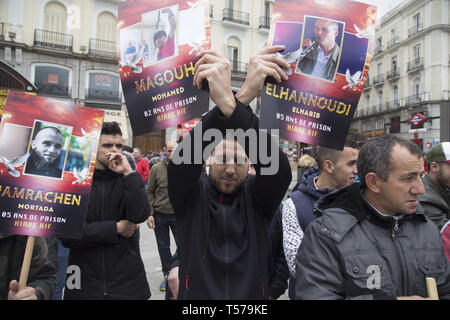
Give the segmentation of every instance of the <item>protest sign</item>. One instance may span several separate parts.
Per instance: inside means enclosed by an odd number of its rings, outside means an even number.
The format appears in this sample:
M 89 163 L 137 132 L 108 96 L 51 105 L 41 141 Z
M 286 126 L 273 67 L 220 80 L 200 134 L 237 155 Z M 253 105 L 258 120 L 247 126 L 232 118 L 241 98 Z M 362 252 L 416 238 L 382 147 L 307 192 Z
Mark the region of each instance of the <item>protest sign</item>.
M 9 91 L 0 127 L 0 233 L 50 237 L 81 238 L 87 209 L 99 138 L 103 120 L 103 111 L 43 97 L 13 91 Z
M 134 136 L 174 126 L 200 115 L 209 109 L 209 92 L 205 90 L 199 90 L 193 86 L 193 71 L 199 49 L 210 49 L 209 2 L 202 0 L 197 1 L 175 0 L 130 0 L 119 4 L 119 34 L 120 44 L 118 60 L 120 65 L 119 71 L 129 116 Z
M 377 7 L 351 0 L 321 1 L 307 0 L 303 1 L 281 0 L 275 1 L 273 19 L 268 42 L 273 45 L 285 45 L 286 49 L 278 54 L 291 65 L 290 69 L 284 70 L 290 78 L 280 84 L 269 78 L 262 90 L 261 103 L 261 128 L 279 129 L 281 137 L 306 143 L 342 150 L 349 127 L 368 74 L 374 37 Z

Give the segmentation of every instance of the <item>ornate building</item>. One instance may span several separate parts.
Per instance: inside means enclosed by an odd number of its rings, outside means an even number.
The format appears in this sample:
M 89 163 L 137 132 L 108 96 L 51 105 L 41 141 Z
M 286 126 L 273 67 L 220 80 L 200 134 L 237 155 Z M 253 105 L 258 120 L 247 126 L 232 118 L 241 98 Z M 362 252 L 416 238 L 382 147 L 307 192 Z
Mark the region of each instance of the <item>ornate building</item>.
M 450 33 L 449 17 L 450 9 L 448 0 L 411 0 L 402 3 L 384 16 L 377 27 L 375 36 L 376 42 L 368 78 L 364 89 L 351 127 L 369 136 L 374 136 L 386 134 L 395 134 L 414 141 L 426 152 L 433 144 L 450 140 L 449 71 L 449 61 Z M 423 123 L 417 126 L 408 122 L 417 114 L 428 119 Z

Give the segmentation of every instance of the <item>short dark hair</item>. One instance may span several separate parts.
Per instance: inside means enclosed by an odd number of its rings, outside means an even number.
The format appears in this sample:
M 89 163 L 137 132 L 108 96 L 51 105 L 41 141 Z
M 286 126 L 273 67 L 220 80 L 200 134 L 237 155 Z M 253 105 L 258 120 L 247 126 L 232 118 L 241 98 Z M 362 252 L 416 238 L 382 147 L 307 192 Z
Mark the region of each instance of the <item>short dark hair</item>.
M 337 162 L 343 150 L 339 150 L 318 146 L 315 152 L 315 157 L 317 161 L 319 172 L 323 172 L 323 165 L 324 161 L 329 160 L 335 163 Z M 355 149 L 359 150 L 359 148 L 357 144 L 354 140 L 350 139 L 347 139 L 344 144 L 344 148 L 346 147 Z
M 363 145 L 360 151 L 357 162 L 357 168 L 363 190 L 366 188 L 365 177 L 368 173 L 372 172 L 379 176 L 383 181 L 387 180 L 392 169 L 392 151 L 395 145 L 399 145 L 406 148 L 411 154 L 415 155 L 419 158 L 423 157 L 423 152 L 416 144 L 409 140 L 393 135 L 385 135 L 369 141 Z
M 127 145 L 123 145 L 122 148 L 122 150 L 127 152 L 131 153 L 133 152 L 133 148 Z
M 101 135 L 118 135 L 122 136 L 122 132 L 120 128 L 120 125 L 115 121 L 111 122 L 103 122 L 101 133 Z
M 160 30 L 155 33 L 153 39 L 155 43 L 156 39 L 161 38 L 163 36 L 167 37 L 167 34 L 165 30 Z
M 361 133 L 357 132 L 349 136 L 348 137 L 347 139 L 355 141 L 358 146 L 358 150 L 359 149 L 368 141 L 368 137 Z

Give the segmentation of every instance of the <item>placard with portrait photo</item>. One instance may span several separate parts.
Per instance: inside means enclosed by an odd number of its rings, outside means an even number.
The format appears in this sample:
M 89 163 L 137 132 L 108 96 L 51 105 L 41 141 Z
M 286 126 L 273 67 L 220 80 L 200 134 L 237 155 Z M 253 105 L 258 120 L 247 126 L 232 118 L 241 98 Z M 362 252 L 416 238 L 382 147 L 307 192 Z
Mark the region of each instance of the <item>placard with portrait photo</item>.
M 280 83 L 271 78 L 266 81 L 261 93 L 261 128 L 278 129 L 281 137 L 310 144 L 342 150 L 349 127 L 367 78 L 373 49 L 377 7 L 352 0 L 321 1 L 307 0 L 299 2 L 292 0 L 275 0 L 272 23 L 268 43 L 272 45 L 284 45 L 286 49 L 276 54 L 291 66 L 283 71 L 288 75 L 289 79 Z
M 80 238 L 87 210 L 99 138 L 104 114 L 102 110 L 94 109 L 40 96 L 35 96 L 10 90 L 8 96 L 0 125 L 0 207 L 2 208 L 0 218 L 0 233 L 51 237 Z

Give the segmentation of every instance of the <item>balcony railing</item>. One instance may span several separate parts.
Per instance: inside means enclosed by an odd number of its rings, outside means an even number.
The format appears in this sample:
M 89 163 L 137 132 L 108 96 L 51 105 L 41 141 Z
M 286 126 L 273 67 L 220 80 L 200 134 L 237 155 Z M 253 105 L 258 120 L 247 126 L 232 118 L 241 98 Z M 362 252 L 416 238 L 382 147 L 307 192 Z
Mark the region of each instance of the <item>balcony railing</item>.
M 223 9 L 223 20 L 225 20 L 242 24 L 247 25 L 249 25 L 249 13 L 234 10 L 232 9 L 227 8 Z
M 378 85 L 384 82 L 384 75 L 382 74 L 377 75 L 373 80 L 373 83 L 374 85 Z
M 409 106 L 421 103 L 423 101 L 421 93 L 416 93 L 418 94 L 415 94 L 406 98 L 405 99 L 405 104 Z
M 244 62 L 236 61 L 232 60 L 230 61 L 232 70 L 231 70 L 233 75 L 244 76 L 247 74 L 247 68 L 248 64 Z
M 73 43 L 73 37 L 72 35 L 55 32 L 44 30 L 35 29 L 34 46 L 37 46 L 46 48 L 59 49 L 68 51 L 72 51 Z
M 54 84 L 48 84 L 46 85 L 38 86 L 38 94 L 44 94 L 54 96 L 64 97 L 68 97 L 71 96 L 71 90 L 72 89 L 67 86 L 63 86 Z
M 450 91 L 448 90 L 443 90 L 442 96 L 442 100 L 450 100 Z
M 4 40 L 5 38 L 5 30 L 6 32 L 5 24 L 2 22 L 0 22 L 0 40 Z
M 391 48 L 392 47 L 398 43 L 399 37 L 397 36 L 393 38 L 387 42 L 387 49 Z
M 387 105 L 387 110 L 395 110 L 399 108 L 400 107 L 400 103 L 399 100 L 395 100 L 387 102 L 386 107 Z
M 106 56 L 111 58 L 115 58 L 117 53 L 116 44 L 116 42 L 112 41 L 102 40 L 98 39 L 90 38 L 89 49 L 89 54 L 96 55 Z
M 396 69 L 388 71 L 387 73 L 386 71 L 386 80 L 388 80 L 396 78 L 400 76 L 400 71 L 397 67 Z
M 380 45 L 376 47 L 374 51 L 374 55 L 376 55 L 382 52 L 383 51 L 383 47 L 384 46 Z
M 262 16 L 259 19 L 259 28 L 262 29 L 270 29 L 271 19 L 270 17 Z
M 415 35 L 420 32 L 423 28 L 422 24 L 418 24 L 409 29 L 408 34 L 409 37 L 411 37 Z
M 362 90 L 367 89 L 371 88 L 372 84 L 370 79 L 368 78 L 367 77 L 364 88 L 362 88 L 364 89 Z
M 384 111 L 384 104 L 378 104 L 373 106 L 372 105 L 371 112 L 372 114 L 379 113 Z
M 121 93 L 118 91 L 105 90 L 94 88 L 88 88 L 86 91 L 86 99 L 104 100 L 113 101 L 121 101 Z
M 423 60 L 425 59 L 421 58 L 417 58 L 409 62 L 408 63 L 408 72 L 416 71 L 422 69 L 423 69 L 424 65 Z

